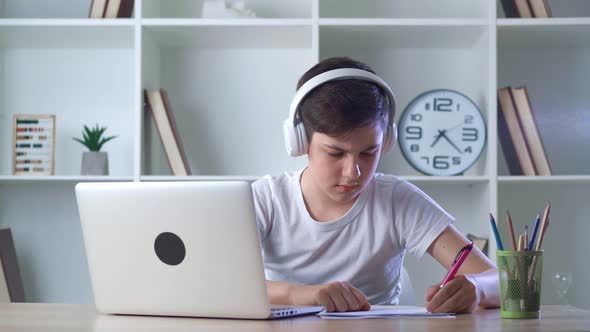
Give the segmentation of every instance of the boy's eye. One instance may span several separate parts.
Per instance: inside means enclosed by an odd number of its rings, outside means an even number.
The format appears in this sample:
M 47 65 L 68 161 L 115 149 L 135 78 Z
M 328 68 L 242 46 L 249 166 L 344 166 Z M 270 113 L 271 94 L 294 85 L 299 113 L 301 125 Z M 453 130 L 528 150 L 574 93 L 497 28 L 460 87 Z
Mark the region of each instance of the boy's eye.
M 335 157 L 339 157 L 343 155 L 343 153 L 341 152 L 329 152 L 329 155 Z
M 368 152 L 363 152 L 362 155 L 369 157 L 371 157 L 375 155 L 376 153 L 375 151 L 372 151 Z

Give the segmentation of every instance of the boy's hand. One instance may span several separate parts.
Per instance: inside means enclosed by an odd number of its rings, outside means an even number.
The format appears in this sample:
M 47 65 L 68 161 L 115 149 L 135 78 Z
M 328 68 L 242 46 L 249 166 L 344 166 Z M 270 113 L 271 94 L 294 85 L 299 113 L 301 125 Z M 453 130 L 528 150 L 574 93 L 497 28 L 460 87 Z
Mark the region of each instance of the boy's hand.
M 314 305 L 320 305 L 325 307 L 327 311 L 332 312 L 336 311 L 340 312 L 353 311 L 363 311 L 370 310 L 370 304 L 369 304 L 366 296 L 358 289 L 347 282 L 343 281 L 341 282 L 334 282 L 326 284 L 306 286 L 303 287 L 307 288 L 302 292 L 307 294 Z
M 427 303 L 426 307 L 429 312 L 438 313 L 469 313 L 476 309 L 480 301 L 480 292 L 475 281 L 467 275 L 458 275 L 450 281 L 440 290 L 440 283 L 432 286 L 427 289 L 426 299 Z

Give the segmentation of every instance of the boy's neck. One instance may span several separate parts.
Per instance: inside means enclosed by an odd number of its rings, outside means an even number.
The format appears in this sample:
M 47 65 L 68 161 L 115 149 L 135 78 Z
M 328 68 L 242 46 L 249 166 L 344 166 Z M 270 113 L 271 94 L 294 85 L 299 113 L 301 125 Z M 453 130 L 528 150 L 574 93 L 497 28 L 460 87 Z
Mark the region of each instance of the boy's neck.
M 318 187 L 314 181 L 308 167 L 303 172 L 299 180 L 305 206 L 311 218 L 318 222 L 325 222 L 337 220 L 346 214 L 352 207 L 358 198 L 358 196 L 349 202 L 343 203 L 335 202 Z

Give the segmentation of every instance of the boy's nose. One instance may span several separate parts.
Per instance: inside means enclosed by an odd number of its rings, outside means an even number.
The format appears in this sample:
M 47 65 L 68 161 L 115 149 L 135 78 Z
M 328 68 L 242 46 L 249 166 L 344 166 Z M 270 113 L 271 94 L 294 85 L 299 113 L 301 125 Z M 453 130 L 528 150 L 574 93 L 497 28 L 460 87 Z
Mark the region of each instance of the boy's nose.
M 348 178 L 353 179 L 355 179 L 359 177 L 361 173 L 360 170 L 358 163 L 355 159 L 350 160 L 352 161 L 347 162 L 347 164 L 343 170 L 343 175 Z

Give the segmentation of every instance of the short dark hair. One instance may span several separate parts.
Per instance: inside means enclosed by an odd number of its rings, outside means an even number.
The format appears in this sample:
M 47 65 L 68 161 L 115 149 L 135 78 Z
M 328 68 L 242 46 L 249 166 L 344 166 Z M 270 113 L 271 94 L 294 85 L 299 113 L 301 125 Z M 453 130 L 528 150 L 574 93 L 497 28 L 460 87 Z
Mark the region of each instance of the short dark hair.
M 305 128 L 308 141 L 311 141 L 312 133 L 317 132 L 336 137 L 345 135 L 354 129 L 380 124 L 384 130 L 387 125 L 389 113 L 389 103 L 387 95 L 378 84 L 358 79 L 344 79 L 327 82 L 311 91 L 302 101 L 299 108 L 299 116 Z M 333 57 L 321 61 L 303 74 L 298 83 L 297 90 L 310 79 L 326 71 L 343 68 L 355 68 L 375 73 L 367 64 L 345 57 Z

